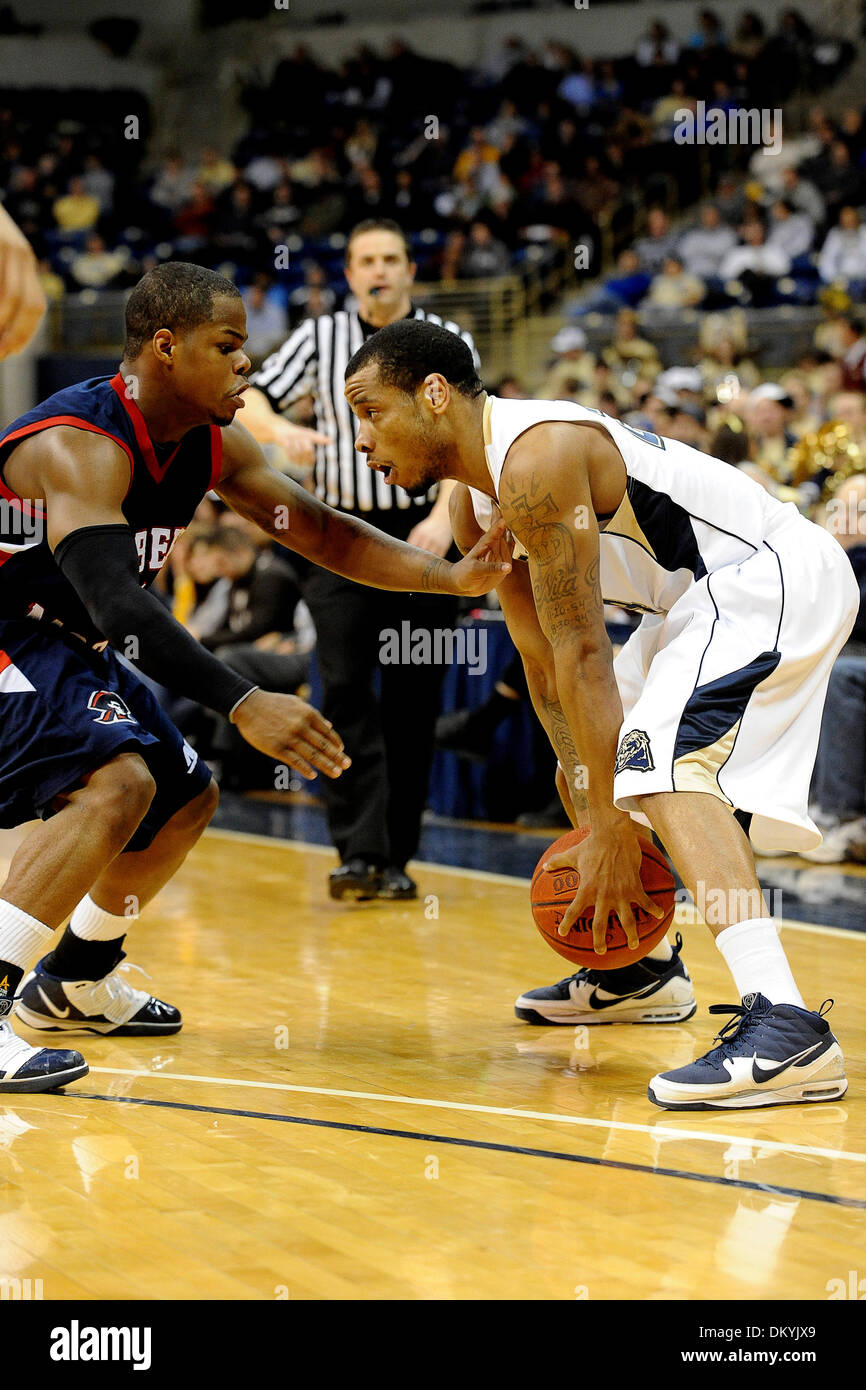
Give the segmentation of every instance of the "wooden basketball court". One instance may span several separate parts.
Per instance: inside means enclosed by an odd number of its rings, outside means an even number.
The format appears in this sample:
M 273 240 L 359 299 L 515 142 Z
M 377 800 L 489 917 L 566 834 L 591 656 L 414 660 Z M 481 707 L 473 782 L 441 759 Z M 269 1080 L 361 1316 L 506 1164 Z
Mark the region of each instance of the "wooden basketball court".
M 68 1034 L 90 1063 L 90 1074 L 63 1094 L 0 1098 L 0 1277 L 30 1282 L 48 1299 L 824 1299 L 863 1264 L 866 1224 L 866 934 L 800 923 L 784 925 L 782 938 L 810 1005 L 835 995 L 832 1025 L 846 1052 L 850 1089 L 843 1102 L 740 1112 L 667 1113 L 648 1103 L 645 1084 L 655 1071 L 683 1064 L 708 1047 L 717 1025 L 705 1006 L 731 998 L 732 988 L 706 927 L 686 925 L 684 955 L 695 983 L 700 1010 L 686 1025 L 529 1028 L 512 1015 L 515 995 L 568 973 L 530 924 L 526 881 L 462 869 L 417 864 L 420 901 L 342 906 L 327 899 L 324 879 L 334 853 L 321 847 L 211 830 L 127 941 L 128 954 L 152 974 L 151 990 L 181 1007 L 186 1023 L 179 1036 L 151 1040 Z M 2 871 L 21 831 L 0 836 Z

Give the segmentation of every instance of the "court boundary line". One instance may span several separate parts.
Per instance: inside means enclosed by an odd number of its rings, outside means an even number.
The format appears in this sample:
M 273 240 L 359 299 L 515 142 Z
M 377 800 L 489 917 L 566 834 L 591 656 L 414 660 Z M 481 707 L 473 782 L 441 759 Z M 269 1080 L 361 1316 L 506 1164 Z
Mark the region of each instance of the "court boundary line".
M 336 852 L 332 847 L 319 845 L 301 840 L 272 837 L 251 832 L 237 831 L 222 827 L 208 827 L 204 835 L 220 836 L 244 840 L 267 847 L 288 848 L 333 856 Z M 430 861 L 412 860 L 411 864 L 420 869 L 448 873 L 464 878 L 477 879 L 509 886 L 530 886 L 531 879 L 478 869 L 473 869 Z M 866 945 L 866 931 L 833 927 L 817 923 L 801 922 L 783 917 L 773 918 L 780 930 L 799 930 L 809 933 L 833 937 L 848 941 L 859 940 Z M 698 922 L 690 922 L 686 925 L 703 925 Z M 677 925 L 676 916 L 673 925 Z
M 760 1192 L 770 1196 L 783 1195 L 866 1211 L 866 1199 L 842 1196 L 786 1186 L 698 1173 L 692 1171 L 657 1167 L 621 1160 L 513 1145 L 498 1142 L 326 1120 L 267 1112 L 250 1111 L 141 1097 L 108 1096 L 90 1093 L 77 1093 L 79 1099 L 98 1100 L 108 1103 L 135 1104 L 150 1107 L 262 1120 L 342 1131 L 366 1133 L 384 1137 L 394 1137 L 479 1150 L 558 1160 L 591 1166 L 699 1182 Z
M 593 1117 L 568 1115 L 437 1099 L 309 1086 L 291 1083 L 250 1080 L 145 1070 L 90 1066 L 90 1073 L 96 1073 L 214 1084 L 361 1101 L 381 1102 L 510 1118 L 540 1120 L 606 1130 L 647 1134 L 653 1137 L 674 1138 L 731 1144 L 747 1144 L 785 1154 L 798 1153 L 806 1156 L 866 1163 L 866 1154 L 721 1133 L 713 1131 L 697 1131 L 633 1122 L 604 1120 Z

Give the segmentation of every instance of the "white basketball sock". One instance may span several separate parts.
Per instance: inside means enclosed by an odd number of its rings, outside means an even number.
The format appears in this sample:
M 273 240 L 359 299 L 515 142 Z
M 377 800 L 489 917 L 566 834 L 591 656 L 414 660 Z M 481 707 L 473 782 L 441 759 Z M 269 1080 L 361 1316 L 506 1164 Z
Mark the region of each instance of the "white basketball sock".
M 737 923 L 723 930 L 716 938 L 716 944 L 731 971 L 736 988 L 741 997 L 751 993 L 761 993 L 773 1004 L 791 1004 L 801 1008 L 806 1007 L 795 981 L 778 935 L 777 927 L 771 918 L 759 918 Z
M 104 910 L 95 903 L 88 893 L 76 907 L 69 922 L 69 927 L 73 934 L 83 940 L 98 941 L 110 941 L 124 936 L 137 919 L 138 913 L 115 915 Z
M 662 962 L 669 961 L 673 955 L 673 950 L 667 937 L 663 937 L 661 941 L 656 944 L 649 953 L 649 958 Z
M 10 902 L 0 899 L 0 959 L 25 970 L 36 953 L 43 953 L 54 934 L 53 930 Z

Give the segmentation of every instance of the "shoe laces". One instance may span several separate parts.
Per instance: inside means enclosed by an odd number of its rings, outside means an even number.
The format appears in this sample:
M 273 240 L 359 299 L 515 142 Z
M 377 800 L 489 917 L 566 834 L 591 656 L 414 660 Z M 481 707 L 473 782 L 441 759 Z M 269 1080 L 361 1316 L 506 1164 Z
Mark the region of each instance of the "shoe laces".
M 105 977 L 102 983 L 110 999 L 128 1002 L 146 993 L 134 987 L 127 978 L 119 978 L 131 970 L 137 971 L 148 980 L 152 978 L 143 968 L 132 962 L 126 961 L 117 967 Z
M 705 1054 L 704 1060 L 716 1062 L 731 1058 L 736 1047 L 745 1041 L 750 1033 L 758 1029 L 766 1018 L 766 1013 L 758 1013 L 752 1008 L 748 1008 L 742 1005 L 726 1004 L 722 1005 L 710 1005 L 709 1013 L 723 1013 L 732 1015 L 727 1024 L 722 1027 L 714 1040 L 718 1045 Z

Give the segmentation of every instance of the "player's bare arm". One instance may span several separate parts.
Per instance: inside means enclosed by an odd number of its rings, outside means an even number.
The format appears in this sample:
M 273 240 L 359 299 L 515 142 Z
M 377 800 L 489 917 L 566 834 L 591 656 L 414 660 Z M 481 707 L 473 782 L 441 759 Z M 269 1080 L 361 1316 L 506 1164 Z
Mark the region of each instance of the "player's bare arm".
M 533 706 L 558 759 L 557 787 L 565 809 L 574 827 L 588 824 L 589 816 L 586 794 L 577 779 L 567 779 L 561 768 L 573 765 L 579 760 L 557 690 L 553 649 L 540 626 L 533 596 L 528 565 L 519 561 L 497 587 L 497 593 L 511 637 L 521 657 Z M 464 483 L 456 483 L 450 499 L 451 524 L 456 544 L 465 555 L 483 534 L 473 512 L 470 492 Z
M 46 297 L 39 278 L 36 256 L 26 238 L 2 206 L 0 206 L 0 359 L 11 356 L 24 348 L 34 335 L 46 310 Z
M 549 861 L 557 868 L 567 863 L 579 870 L 581 886 L 559 929 L 564 936 L 581 913 L 595 904 L 594 943 L 599 955 L 604 953 L 604 935 L 609 914 L 617 914 L 631 945 L 637 945 L 633 903 L 657 917 L 659 911 L 643 890 L 640 878 L 641 850 L 628 815 L 613 806 L 613 779 L 622 708 L 613 670 L 611 646 L 605 630 L 599 575 L 599 536 L 589 479 L 590 452 L 598 446 L 594 431 L 562 422 L 536 426 L 514 442 L 503 469 L 499 492 L 504 521 L 527 549 L 533 594 L 539 624 L 553 651 L 556 687 L 567 727 L 556 732 L 566 758 L 559 757 L 567 780 L 585 786 L 592 834 L 572 852 Z
M 69 555 L 71 568 L 63 570 L 76 589 L 95 626 L 121 651 L 133 633 L 140 639 L 138 665 L 144 673 L 173 689 L 225 714 L 227 709 L 214 702 L 210 692 L 225 688 L 230 702 L 235 674 L 203 648 L 176 621 L 156 597 L 139 586 L 137 551 L 121 507 L 129 485 L 129 462 L 123 450 L 106 437 L 70 427 L 55 427 L 19 444 L 14 460 L 16 476 L 27 468 L 32 481 L 29 495 L 46 503 L 48 522 L 47 540 L 55 557 Z M 342 743 L 330 724 L 312 707 L 292 696 L 250 689 L 248 682 L 241 681 L 236 690 L 243 698 L 233 720 L 249 743 L 312 779 L 318 771 L 337 777 L 349 765 Z M 94 536 L 93 527 L 108 528 Z M 73 566 L 71 546 L 77 546 Z
M 458 564 L 452 565 L 444 559 L 390 537 L 363 522 L 327 506 L 267 463 L 257 443 L 239 421 L 224 430 L 223 472 L 216 491 L 229 507 L 251 520 L 280 543 L 320 565 L 357 582 L 388 590 L 477 596 L 490 591 L 512 567 L 505 543 L 505 524 L 500 522 L 490 529 Z

